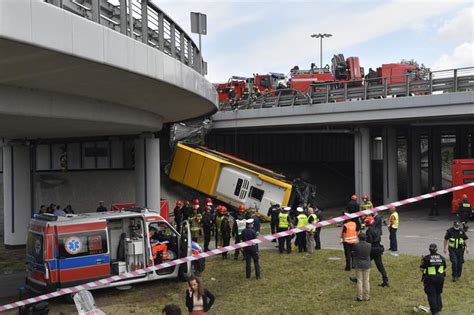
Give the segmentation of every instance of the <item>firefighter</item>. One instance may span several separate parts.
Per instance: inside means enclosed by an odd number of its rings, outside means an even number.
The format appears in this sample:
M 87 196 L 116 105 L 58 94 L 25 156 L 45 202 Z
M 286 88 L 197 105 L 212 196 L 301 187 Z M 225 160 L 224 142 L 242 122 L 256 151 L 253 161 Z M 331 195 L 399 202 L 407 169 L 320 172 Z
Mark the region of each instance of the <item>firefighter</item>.
M 372 245 L 371 250 L 370 257 L 375 263 L 378 270 L 382 276 L 382 283 L 378 286 L 385 287 L 389 287 L 387 274 L 383 264 L 382 256 L 384 251 L 384 247 L 381 243 L 381 236 L 377 230 L 374 226 L 375 219 L 370 215 L 366 217 L 364 222 L 367 227 L 366 235 L 367 237 L 367 242 Z
M 187 201 L 186 200 L 185 205 L 182 209 L 182 217 L 183 221 L 188 220 L 192 212 L 192 207 L 189 201 Z
M 351 196 L 351 199 L 347 205 L 346 209 L 347 213 L 351 214 L 360 211 L 360 206 L 357 200 L 358 200 L 358 196 L 354 194 L 354 195 Z M 358 230 L 360 230 L 361 226 L 361 223 L 360 218 L 357 218 L 353 220 L 357 225 Z
M 281 232 L 286 231 L 291 228 L 291 224 L 292 224 L 289 216 L 289 212 L 291 209 L 291 207 L 285 207 L 281 213 L 279 215 L 278 232 Z M 286 250 L 287 254 L 291 254 L 291 235 L 287 235 L 289 236 L 280 237 L 278 240 L 279 246 L 279 250 L 280 254 L 284 252 L 285 246 L 286 243 Z
M 229 215 L 225 206 L 221 207 L 222 218 L 220 226 L 221 238 L 222 246 L 224 247 L 230 245 L 231 233 L 231 228 L 229 219 Z M 227 252 L 223 252 L 222 255 L 223 259 L 227 259 Z
M 352 251 L 353 247 L 358 241 L 359 228 L 355 222 L 351 220 L 346 220 L 343 225 L 341 231 L 340 240 L 343 245 L 346 263 L 345 268 L 346 271 L 350 271 L 352 267 Z
M 209 205 L 205 205 L 207 206 L 204 206 L 204 211 L 202 215 L 202 221 L 201 223 L 203 231 L 204 237 L 204 251 L 209 251 L 209 245 L 211 237 L 211 232 L 212 228 L 214 225 L 214 220 L 213 216 L 210 211 L 212 209 Z
M 449 247 L 449 254 L 450 260 L 452 264 L 452 281 L 454 282 L 458 281 L 460 277 L 462 272 L 462 268 L 464 261 L 464 253 L 468 254 L 468 250 L 467 241 L 468 238 L 465 232 L 462 228 L 461 222 L 455 221 L 452 227 L 446 231 L 444 243 L 444 253 L 447 254 L 447 247 Z
M 304 210 L 302 207 L 298 207 L 297 210 L 298 214 L 295 221 L 297 229 L 298 228 L 302 228 L 307 225 L 308 225 L 308 218 L 304 212 Z M 296 235 L 296 240 L 298 247 L 298 252 L 305 252 L 307 251 L 306 242 L 306 234 L 305 232 L 301 232 Z
M 271 219 L 270 225 L 271 227 L 271 233 L 273 234 L 277 232 L 278 222 L 278 218 L 280 211 L 281 213 L 280 205 L 275 203 L 271 202 L 271 205 L 268 211 L 267 216 L 269 216 Z M 276 242 L 275 238 L 272 242 Z
M 250 95 L 248 87 L 245 87 L 245 88 L 242 94 L 242 100 L 248 100 Z
M 183 219 L 183 214 L 182 209 L 183 211 L 184 204 L 181 200 L 177 200 L 179 201 L 176 201 L 176 205 L 174 209 L 174 219 L 177 231 L 180 233 L 181 233 L 181 226 Z
M 216 210 L 211 198 L 206 198 L 206 204 L 209 208 L 209 213 L 211 214 L 212 220 L 214 222 L 216 215 Z M 211 230 L 211 236 L 214 236 L 214 224 L 213 224 Z
M 256 99 L 261 96 L 261 92 L 258 86 L 256 85 L 254 85 L 252 91 L 252 98 Z
M 422 279 L 424 286 L 424 290 L 427 296 L 430 308 L 432 314 L 439 314 L 442 309 L 442 301 L 441 294 L 443 290 L 445 273 L 446 266 L 446 262 L 444 257 L 437 253 L 437 245 L 433 243 L 429 245 L 430 254 L 423 257 L 421 263 L 420 267 L 423 272 Z
M 199 243 L 199 238 L 201 234 L 201 227 L 202 215 L 198 212 L 199 208 L 199 204 L 194 204 L 193 207 L 191 216 L 189 217 L 191 234 L 192 236 L 192 240 L 197 243 Z
M 371 201 L 370 200 L 368 195 L 364 195 L 362 201 L 362 203 L 360 205 L 360 210 L 365 210 L 372 209 L 373 207 L 373 205 Z
M 222 220 L 224 215 L 222 210 L 223 206 L 220 206 L 220 205 L 216 207 L 216 213 L 217 211 L 216 217 L 214 221 L 215 225 L 215 247 L 218 248 L 222 247 L 221 225 Z
M 463 194 L 458 206 L 458 216 L 460 220 L 463 225 L 464 230 L 466 233 L 468 229 L 467 222 L 469 221 L 469 217 L 471 216 L 472 209 L 471 204 L 466 194 Z
M 232 230 L 232 235 L 235 239 L 235 244 L 240 243 L 241 241 L 241 235 L 246 226 L 246 219 L 245 214 L 246 210 L 244 205 L 240 205 L 239 208 L 238 212 L 234 221 L 233 227 Z M 240 253 L 240 249 L 235 249 L 234 259 L 237 260 Z
M 246 278 L 249 279 L 251 275 L 251 260 L 253 260 L 255 269 L 256 279 L 260 279 L 260 269 L 258 251 L 258 245 L 254 245 L 250 246 L 243 247 L 243 252 L 246 262 Z M 246 226 L 241 235 L 242 241 L 248 241 L 257 238 L 257 234 L 253 228 L 254 219 L 247 219 L 246 222 Z

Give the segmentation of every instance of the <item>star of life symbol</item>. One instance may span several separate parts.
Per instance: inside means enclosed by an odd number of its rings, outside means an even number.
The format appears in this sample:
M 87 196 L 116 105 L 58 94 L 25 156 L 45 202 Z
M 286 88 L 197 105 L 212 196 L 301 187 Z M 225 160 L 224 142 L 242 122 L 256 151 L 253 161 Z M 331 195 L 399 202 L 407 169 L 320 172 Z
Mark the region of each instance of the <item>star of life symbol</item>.
M 80 252 L 83 246 L 81 240 L 77 237 L 71 237 L 67 239 L 65 243 L 65 249 L 69 254 L 74 255 Z
M 39 255 L 41 251 L 41 242 L 38 238 L 35 242 L 35 251 L 37 255 Z

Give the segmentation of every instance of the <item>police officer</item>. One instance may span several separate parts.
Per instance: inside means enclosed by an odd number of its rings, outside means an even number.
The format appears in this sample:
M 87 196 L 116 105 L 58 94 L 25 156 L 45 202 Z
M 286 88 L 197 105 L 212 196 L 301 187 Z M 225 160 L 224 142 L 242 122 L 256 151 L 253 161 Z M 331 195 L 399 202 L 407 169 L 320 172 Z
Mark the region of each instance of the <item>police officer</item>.
M 260 271 L 258 251 L 258 245 L 248 246 L 243 248 L 243 251 L 246 262 L 246 279 L 250 278 L 251 272 L 251 260 L 253 260 L 255 269 L 256 279 L 260 279 Z M 245 242 L 257 238 L 256 232 L 253 228 L 254 219 L 247 219 L 246 222 L 246 228 L 242 232 L 241 239 Z
M 443 289 L 446 265 L 446 262 L 444 257 L 437 253 L 437 245 L 433 243 L 429 245 L 430 254 L 423 257 L 421 263 L 420 267 L 423 272 L 422 280 L 424 284 L 424 290 L 427 295 L 428 300 L 432 314 L 439 314 L 442 309 L 442 303 L 441 294 Z
M 231 233 L 231 228 L 229 219 L 229 215 L 226 207 L 222 206 L 221 211 L 222 215 L 222 219 L 220 225 L 220 232 L 222 240 L 222 246 L 224 247 L 230 245 Z M 227 259 L 227 252 L 223 252 L 222 255 L 223 259 Z
M 246 210 L 244 205 L 240 205 L 239 208 L 238 212 L 234 221 L 233 227 L 232 230 L 232 236 L 234 236 L 235 240 L 235 244 L 239 243 L 241 242 L 241 238 L 242 232 L 245 228 L 246 226 L 246 219 L 245 214 Z M 234 259 L 237 260 L 240 253 L 240 249 L 235 249 Z
M 447 254 L 447 247 L 449 247 L 449 254 L 450 260 L 452 264 L 452 281 L 454 282 L 458 281 L 460 277 L 462 272 L 462 268 L 464 261 L 464 252 L 468 253 L 467 240 L 468 238 L 465 232 L 461 227 L 461 223 L 459 221 L 455 221 L 452 228 L 448 229 L 445 235 L 444 246 L 444 253 Z
M 304 210 L 302 207 L 298 207 L 297 210 L 298 214 L 295 221 L 297 229 L 298 228 L 302 228 L 307 225 L 308 225 L 308 218 L 304 212 Z M 300 253 L 304 251 L 305 252 L 307 251 L 306 240 L 306 234 L 305 232 L 301 232 L 296 235 L 296 241 L 298 246 L 298 250 Z
M 279 232 L 287 231 L 287 230 L 291 228 L 291 220 L 289 216 L 289 212 L 291 209 L 291 207 L 285 207 L 281 213 L 279 214 L 278 231 Z M 280 254 L 284 252 L 285 246 L 286 243 L 286 250 L 287 254 L 291 254 L 291 236 L 289 235 L 284 237 L 280 237 L 278 240 L 279 246 L 279 250 Z
M 472 210 L 470 201 L 468 199 L 466 194 L 463 194 L 458 206 L 458 215 L 460 220 L 464 227 L 464 231 L 467 232 L 468 228 L 468 226 L 466 225 L 469 220 L 469 218 L 471 215 Z
M 209 251 L 209 245 L 211 237 L 211 232 L 213 225 L 214 227 L 214 222 L 212 212 L 211 214 L 209 205 L 205 205 L 207 206 L 204 206 L 204 211 L 202 214 L 202 219 L 201 223 L 203 231 L 204 237 L 204 251 Z
M 281 205 L 272 203 L 269 209 L 268 210 L 267 217 L 268 215 L 271 219 L 270 225 L 271 227 L 271 233 L 273 234 L 277 232 L 278 222 L 278 218 L 280 211 L 281 213 L 280 206 Z M 276 242 L 276 240 L 272 240 L 272 242 Z

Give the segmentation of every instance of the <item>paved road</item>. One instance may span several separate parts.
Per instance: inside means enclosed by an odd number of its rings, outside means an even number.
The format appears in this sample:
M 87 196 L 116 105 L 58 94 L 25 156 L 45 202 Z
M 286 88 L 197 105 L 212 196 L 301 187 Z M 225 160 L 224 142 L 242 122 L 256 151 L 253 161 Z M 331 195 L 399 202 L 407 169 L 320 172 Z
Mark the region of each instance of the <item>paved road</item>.
M 17 287 L 24 283 L 25 273 L 23 272 L 13 272 L 11 273 L 5 273 L 7 274 L 1 273 L 0 276 L 0 298 L 10 297 L 14 296 L 18 296 Z M 0 299 L 0 302 L 6 302 L 11 301 L 11 299 L 3 300 L 5 299 Z

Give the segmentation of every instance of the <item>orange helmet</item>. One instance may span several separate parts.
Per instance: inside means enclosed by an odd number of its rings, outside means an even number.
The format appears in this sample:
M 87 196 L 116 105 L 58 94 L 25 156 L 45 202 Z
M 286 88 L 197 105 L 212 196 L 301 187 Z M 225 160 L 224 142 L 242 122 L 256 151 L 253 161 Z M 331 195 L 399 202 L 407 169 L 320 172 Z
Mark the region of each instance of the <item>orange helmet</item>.
M 222 206 L 221 209 L 221 213 L 226 213 L 227 212 L 227 208 L 224 206 Z
M 239 212 L 243 212 L 247 209 L 245 209 L 245 205 L 241 204 L 239 207 Z
M 199 203 L 199 198 L 198 200 L 197 198 L 193 200 L 193 204 L 196 205 L 200 204 Z
M 353 200 L 357 200 L 358 196 L 354 194 L 354 195 L 351 196 L 352 201 Z
M 365 224 L 368 225 L 372 225 L 374 222 L 374 218 L 371 216 L 367 216 L 364 221 Z

